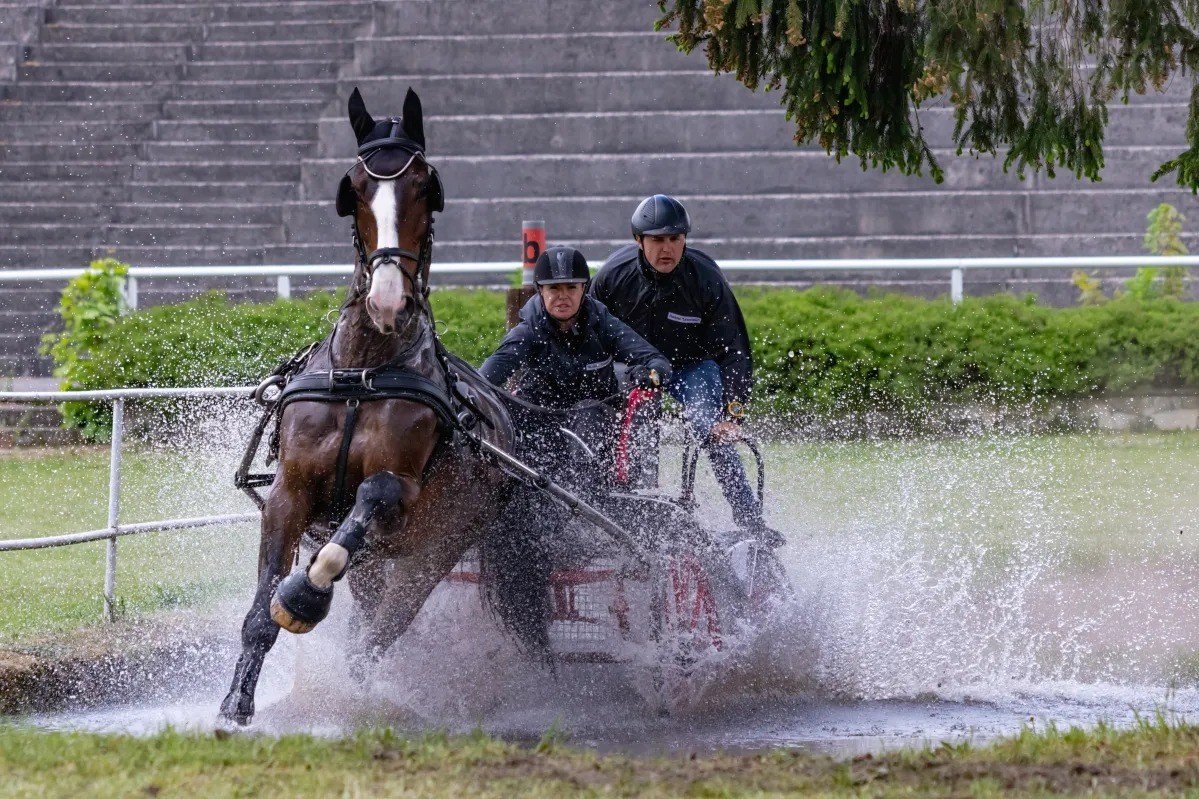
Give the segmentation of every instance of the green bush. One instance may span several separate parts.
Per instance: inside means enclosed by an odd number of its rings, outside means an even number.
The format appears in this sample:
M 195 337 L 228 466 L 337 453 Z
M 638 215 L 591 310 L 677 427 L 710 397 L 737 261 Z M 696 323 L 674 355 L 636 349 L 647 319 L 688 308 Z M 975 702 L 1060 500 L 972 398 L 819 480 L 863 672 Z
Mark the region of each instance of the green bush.
M 330 333 L 341 299 L 341 294 L 320 293 L 296 300 L 278 300 L 268 303 L 230 303 L 225 296 L 213 291 L 189 302 L 148 308 L 116 320 L 104 340 L 91 346 L 91 357 L 73 371 L 70 388 L 100 388 L 120 386 L 177 386 L 240 385 L 254 383 L 266 375 L 280 360 Z M 449 348 L 477 364 L 490 352 L 503 328 L 504 298 L 500 294 L 481 290 L 433 292 L 432 301 L 443 339 Z
M 1011 408 L 1037 407 L 1049 400 L 1152 387 L 1199 387 L 1199 305 L 1168 298 L 1142 299 L 1125 296 L 1100 305 L 1058 309 L 1008 295 L 965 299 L 959 306 L 901 295 L 859 296 L 849 291 L 818 288 L 800 292 L 783 289 L 742 289 L 737 291 L 753 337 L 758 379 L 756 407 L 833 419 L 879 411 L 917 423 L 938 404 L 964 402 Z M 250 384 L 262 377 L 282 358 L 328 333 L 339 299 L 329 294 L 263 304 L 232 304 L 220 295 L 210 294 L 189 302 L 146 309 L 116 320 L 102 339 L 90 343 L 88 357 L 73 364 L 70 388 Z M 504 296 L 499 291 L 447 290 L 432 294 L 437 323 L 447 347 L 473 363 L 479 364 L 498 342 L 503 332 Z
M 1199 305 L 1166 298 L 1147 300 L 1124 297 L 1099 306 L 1058 309 L 1008 295 L 964 299 L 957 307 L 944 300 L 930 301 L 902 295 L 860 297 L 848 291 L 818 288 L 800 292 L 764 289 L 738 292 L 754 343 L 759 378 L 758 397 L 775 408 L 833 418 L 878 410 L 916 420 L 942 402 L 977 402 L 1000 407 L 1031 407 L 1053 398 L 1076 397 L 1148 387 L 1199 387 Z

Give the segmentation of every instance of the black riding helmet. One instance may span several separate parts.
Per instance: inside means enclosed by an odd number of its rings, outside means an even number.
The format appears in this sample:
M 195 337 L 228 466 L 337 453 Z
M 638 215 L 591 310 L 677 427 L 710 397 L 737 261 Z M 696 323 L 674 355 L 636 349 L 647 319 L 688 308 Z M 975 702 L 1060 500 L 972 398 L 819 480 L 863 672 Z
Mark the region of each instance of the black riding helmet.
M 533 283 L 538 288 L 544 285 L 571 283 L 589 284 L 591 277 L 589 267 L 585 257 L 576 249 L 563 246 L 554 246 L 546 249 L 538 258 L 534 267 Z
M 634 238 L 646 235 L 663 235 L 688 234 L 691 229 L 691 221 L 685 208 L 677 199 L 666 195 L 658 194 L 647 198 L 640 203 L 632 216 L 631 227 Z

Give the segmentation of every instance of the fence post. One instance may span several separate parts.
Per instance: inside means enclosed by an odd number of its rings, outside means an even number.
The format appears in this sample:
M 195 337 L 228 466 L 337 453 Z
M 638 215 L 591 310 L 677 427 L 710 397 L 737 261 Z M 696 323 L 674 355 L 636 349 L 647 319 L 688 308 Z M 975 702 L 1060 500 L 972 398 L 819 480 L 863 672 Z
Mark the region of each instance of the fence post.
M 131 275 L 126 275 L 123 295 L 125 312 L 135 311 L 138 307 L 138 283 L 137 278 Z
M 282 299 L 289 299 L 291 296 L 291 287 L 290 276 L 286 275 L 279 275 L 277 278 L 277 296 Z
M 119 519 L 121 481 L 120 477 L 124 420 L 124 399 L 118 398 L 113 401 L 112 435 L 110 453 L 109 496 L 107 527 L 111 532 L 116 533 Z M 106 563 L 104 589 L 104 614 L 107 621 L 111 622 L 115 620 L 116 612 L 115 586 L 117 562 L 117 540 L 114 534 L 106 543 Z
M 950 280 L 950 292 L 951 302 L 956 305 L 962 301 L 963 297 L 963 269 L 960 265 L 951 269 Z

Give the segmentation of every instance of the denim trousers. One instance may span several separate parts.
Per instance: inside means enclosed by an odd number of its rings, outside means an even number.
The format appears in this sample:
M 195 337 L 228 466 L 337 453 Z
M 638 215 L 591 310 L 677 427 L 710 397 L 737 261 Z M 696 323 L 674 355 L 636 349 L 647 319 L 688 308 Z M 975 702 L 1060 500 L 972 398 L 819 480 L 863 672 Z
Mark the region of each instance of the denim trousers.
M 707 442 L 712 428 L 723 416 L 723 386 L 719 366 L 712 359 L 677 369 L 665 387 L 666 392 L 683 406 L 683 418 L 698 442 Z M 707 450 L 713 472 L 732 510 L 735 523 L 744 527 L 761 519 L 761 510 L 755 493 L 749 483 L 744 466 L 732 443 L 708 443 Z

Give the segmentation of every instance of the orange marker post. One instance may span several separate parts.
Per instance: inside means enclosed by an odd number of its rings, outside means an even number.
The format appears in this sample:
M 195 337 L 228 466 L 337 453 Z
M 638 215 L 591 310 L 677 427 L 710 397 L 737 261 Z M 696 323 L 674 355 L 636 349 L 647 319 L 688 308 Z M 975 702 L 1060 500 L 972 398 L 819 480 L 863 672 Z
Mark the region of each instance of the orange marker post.
M 538 257 L 546 248 L 546 234 L 545 221 L 522 221 L 522 276 L 520 286 L 510 287 L 507 293 L 507 328 L 511 330 L 519 321 L 519 311 L 534 292 L 533 277 L 534 267 Z

